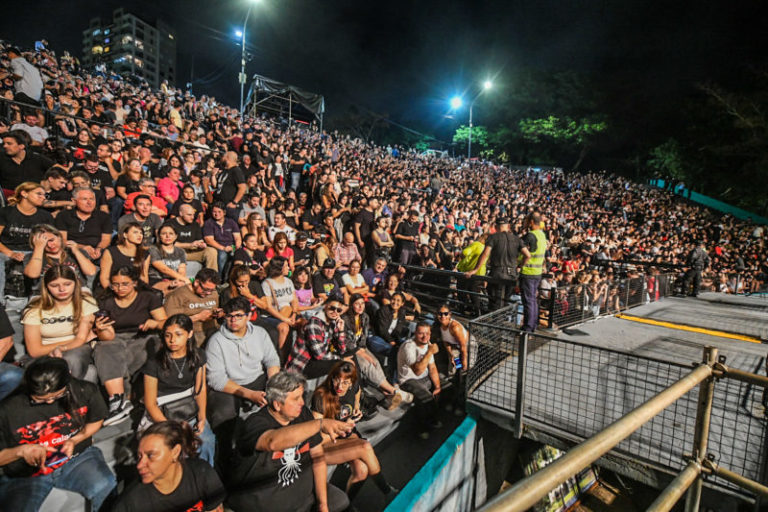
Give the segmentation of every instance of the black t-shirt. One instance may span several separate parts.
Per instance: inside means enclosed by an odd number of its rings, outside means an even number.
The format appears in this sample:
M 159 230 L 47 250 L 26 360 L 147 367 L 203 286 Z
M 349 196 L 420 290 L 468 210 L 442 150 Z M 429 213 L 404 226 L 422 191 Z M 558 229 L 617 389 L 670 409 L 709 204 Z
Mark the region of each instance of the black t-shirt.
M 4 306 L 0 305 L 0 339 L 2 339 L 13 335 L 15 332 L 12 326 L 8 317 Z M 13 358 L 12 352 L 14 352 L 13 347 L 5 356 L 4 360 L 12 362 Z
M 325 212 L 323 212 L 316 214 L 313 213 L 311 208 L 308 208 L 302 215 L 300 219 L 302 224 L 300 229 L 303 229 L 303 223 L 308 223 L 314 227 L 322 225 L 323 217 L 325 216 Z
M 297 512 L 309 510 L 315 502 L 314 489 L 314 477 L 310 449 L 322 443 L 322 436 L 317 433 L 293 447 L 285 450 L 271 452 L 255 450 L 258 439 L 266 432 L 284 427 L 269 412 L 265 407 L 247 418 L 237 442 L 237 460 L 235 464 L 237 478 L 242 480 L 237 488 L 246 489 L 232 500 L 249 504 L 247 510 L 288 510 Z M 299 416 L 288 425 L 293 425 L 314 420 L 310 411 L 305 407 Z
M 0 154 L 0 184 L 3 188 L 13 190 L 22 183 L 28 181 L 38 182 L 42 181 L 43 175 L 54 163 L 44 156 L 27 151 L 24 160 L 18 165 L 13 159 L 4 154 Z
M 486 247 L 491 248 L 489 259 L 487 264 L 490 270 L 506 268 L 507 269 L 515 269 L 517 266 L 517 258 L 519 252 L 524 246 L 520 238 L 512 232 L 497 232 L 487 238 Z M 513 273 L 511 272 L 507 270 L 507 273 Z
M 47 201 L 71 201 L 71 192 L 65 188 L 61 188 L 63 189 L 57 191 L 53 190 L 47 191 L 45 195 Z M 61 209 L 61 206 L 56 208 L 43 208 L 50 212 L 56 211 Z
M 99 303 L 101 309 L 107 310 L 110 314 L 111 319 L 115 322 L 113 327 L 116 333 L 130 332 L 134 333 L 138 331 L 138 327 L 152 317 L 150 312 L 163 306 L 163 300 L 161 294 L 146 290 L 139 290 L 133 302 L 126 308 L 119 307 L 115 301 L 114 297 L 109 297 L 103 300 Z
M 135 482 L 126 490 L 112 512 L 201 512 L 215 509 L 223 502 L 226 494 L 224 487 L 216 471 L 206 462 L 197 458 L 182 460 L 182 477 L 176 489 L 169 494 L 163 494 L 151 484 L 144 484 L 139 481 Z
M 125 191 L 126 195 L 136 192 L 140 192 L 139 180 L 133 180 L 126 174 L 121 174 L 117 179 L 115 183 L 115 187 L 125 187 Z
M 339 397 L 339 411 L 334 419 L 341 421 L 345 421 L 354 415 L 356 396 L 360 389 L 359 383 L 357 380 L 353 385 L 349 387 L 344 395 Z M 322 395 L 317 393 L 313 395 L 312 402 L 312 410 L 316 412 L 325 415 L 325 410 Z
M 174 359 L 175 363 L 172 361 L 167 369 L 163 368 L 162 364 L 158 361 L 156 357 L 152 357 L 147 360 L 142 370 L 143 373 L 158 380 L 158 397 L 184 391 L 196 385 L 195 379 L 196 371 L 206 364 L 205 351 L 199 350 L 201 361 L 198 366 L 191 365 L 189 356 L 182 358 Z M 182 378 L 177 377 L 181 369 Z
M 67 149 L 70 154 L 70 156 L 73 161 L 80 162 L 84 161 L 87 156 L 95 152 L 96 148 L 92 145 L 88 143 L 83 144 L 79 142 L 73 142 L 68 145 Z
M 530 252 L 532 253 L 536 251 L 538 243 L 536 237 L 533 233 L 528 233 L 522 238 L 523 242 Z
M 419 233 L 419 222 L 411 222 L 406 220 L 401 222 L 398 226 L 395 234 L 411 237 L 416 237 Z M 399 239 L 396 241 L 400 244 L 400 248 L 415 249 L 416 245 L 415 241 L 409 240 L 403 240 Z
M 167 222 L 176 228 L 178 235 L 177 243 L 191 243 L 203 239 L 201 226 L 195 222 L 189 224 L 181 225 L 176 217 Z
M 233 201 L 237 193 L 238 185 L 245 183 L 245 179 L 241 170 L 239 167 L 233 167 L 229 169 L 223 169 L 219 174 L 217 178 L 217 186 L 214 195 L 215 199 L 223 202 L 227 204 Z
M 182 205 L 187 204 L 191 206 L 195 211 L 195 218 L 197 218 L 200 213 L 205 213 L 201 202 L 197 199 L 187 202 L 183 199 L 179 199 L 174 203 L 169 215 L 173 217 L 179 217 L 179 210 Z
M 342 282 L 338 274 L 334 273 L 333 277 L 329 279 L 325 276 L 321 270 L 314 275 L 312 279 L 312 283 L 313 293 L 317 296 L 322 293 L 327 295 L 329 299 L 331 298 L 343 300 L 343 294 L 341 290 L 343 286 Z
M 103 212 L 99 210 L 94 210 L 88 219 L 84 221 L 77 216 L 76 211 L 73 209 L 60 212 L 55 219 L 55 227 L 67 233 L 67 239 L 75 242 L 79 244 L 95 247 L 100 243 L 102 234 L 112 234 L 112 223 L 109 214 Z
M 94 190 L 106 190 L 104 189 L 113 187 L 113 181 L 111 175 L 107 170 L 99 169 L 93 172 L 89 172 L 83 167 L 79 168 L 78 170 L 84 171 L 90 180 L 91 186 Z
M 312 250 L 307 246 L 303 249 L 298 248 L 297 246 L 293 246 L 292 249 L 294 253 L 294 261 L 297 266 L 302 265 L 306 266 L 310 264 L 312 260 Z M 306 260 L 306 261 L 302 263 L 302 260 Z
M 256 268 L 264 265 L 267 261 L 267 259 L 264 252 L 257 249 L 253 250 L 253 257 L 249 255 L 244 247 L 242 247 L 234 252 L 233 257 L 233 262 L 240 262 L 245 265 Z
M 53 216 L 47 211 L 39 208 L 33 215 L 26 215 L 20 212 L 16 206 L 7 206 L 0 209 L 0 226 L 4 227 L 0 235 L 0 242 L 10 249 L 16 251 L 30 251 L 29 236 L 33 227 L 39 224 L 53 224 Z
M 355 224 L 360 223 L 360 236 L 363 241 L 368 240 L 372 231 L 375 227 L 375 220 L 374 213 L 370 211 L 364 208 L 355 216 L 354 221 Z
M 29 396 L 19 390 L 0 403 L 0 450 L 17 446 L 21 444 L 41 444 L 56 448 L 81 431 L 85 424 L 97 422 L 107 418 L 107 409 L 100 391 L 96 385 L 89 382 L 73 379 L 70 383 L 70 394 L 75 397 L 77 405 L 76 411 L 83 417 L 79 425 L 65 409 L 65 400 L 58 400 L 51 404 L 31 405 Z M 39 468 L 30 466 L 21 458 L 1 468 L 7 477 L 25 477 L 48 474 L 67 462 L 54 463 L 52 457 L 50 467 Z M 75 446 L 74 454 L 79 454 L 92 444 L 90 437 Z

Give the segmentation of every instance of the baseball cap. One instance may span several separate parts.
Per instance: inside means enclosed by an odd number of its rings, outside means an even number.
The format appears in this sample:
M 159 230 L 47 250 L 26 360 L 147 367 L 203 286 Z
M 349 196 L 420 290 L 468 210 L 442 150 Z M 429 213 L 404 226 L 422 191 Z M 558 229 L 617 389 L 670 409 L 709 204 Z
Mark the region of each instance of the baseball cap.
M 326 258 L 324 262 L 323 263 L 322 268 L 326 269 L 327 268 L 334 268 L 336 267 L 336 263 L 334 259 L 332 258 Z

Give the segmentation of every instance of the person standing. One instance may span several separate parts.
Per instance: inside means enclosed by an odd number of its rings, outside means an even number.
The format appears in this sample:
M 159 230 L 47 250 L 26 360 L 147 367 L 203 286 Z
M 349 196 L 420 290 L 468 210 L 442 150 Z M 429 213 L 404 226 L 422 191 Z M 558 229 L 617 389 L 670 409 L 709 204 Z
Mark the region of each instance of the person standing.
M 526 218 L 525 227 L 530 231 L 524 236 L 523 241 L 531 256 L 521 258 L 520 286 L 523 308 L 523 331 L 534 332 L 538 324 L 539 309 L 538 304 L 538 289 L 541 282 L 545 261 L 545 253 L 547 249 L 547 238 L 542 229 L 542 219 L 539 213 L 533 212 Z
M 488 276 L 494 280 L 488 283 L 490 308 L 491 312 L 501 308 L 511 292 L 513 287 L 513 281 L 517 279 L 518 255 L 521 251 L 527 260 L 532 256 L 518 236 L 510 231 L 510 220 L 499 216 L 496 221 L 497 232 L 488 237 L 485 248 L 475 268 L 465 273 L 465 277 L 470 277 L 478 273 L 481 268 L 488 262 Z
M 420 323 L 416 329 L 413 339 L 407 341 L 400 346 L 397 357 L 397 365 L 400 388 L 407 392 L 412 393 L 416 401 L 416 410 L 422 426 L 421 438 L 426 440 L 429 436 L 429 431 L 441 428 L 442 424 L 437 419 L 438 408 L 437 399 L 441 391 L 441 382 L 433 356 L 439 352 L 439 345 L 430 343 L 431 335 L 431 326 L 426 323 Z
M 692 297 L 698 296 L 702 278 L 702 271 L 708 267 L 710 263 L 710 259 L 705 247 L 705 242 L 701 239 L 692 251 L 688 255 L 687 260 L 687 264 L 689 268 L 686 272 L 684 279 L 682 292 Z M 691 284 L 693 284 L 693 288 L 691 291 Z

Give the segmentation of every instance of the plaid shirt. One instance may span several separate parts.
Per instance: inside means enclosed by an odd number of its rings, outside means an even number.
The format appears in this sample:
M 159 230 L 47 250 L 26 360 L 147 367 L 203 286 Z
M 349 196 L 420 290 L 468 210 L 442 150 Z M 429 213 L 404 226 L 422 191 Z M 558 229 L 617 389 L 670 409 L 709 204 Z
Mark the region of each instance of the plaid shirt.
M 339 243 L 334 250 L 334 256 L 337 262 L 344 267 L 348 267 L 351 262 L 356 259 L 360 260 L 361 258 L 356 244 L 352 243 L 347 246 L 343 243 Z
M 339 330 L 335 322 L 329 325 L 323 312 L 311 318 L 304 328 L 299 334 L 293 346 L 286 365 L 286 369 L 302 372 L 310 360 L 335 360 L 340 359 L 340 354 L 346 353 L 346 337 L 343 330 Z

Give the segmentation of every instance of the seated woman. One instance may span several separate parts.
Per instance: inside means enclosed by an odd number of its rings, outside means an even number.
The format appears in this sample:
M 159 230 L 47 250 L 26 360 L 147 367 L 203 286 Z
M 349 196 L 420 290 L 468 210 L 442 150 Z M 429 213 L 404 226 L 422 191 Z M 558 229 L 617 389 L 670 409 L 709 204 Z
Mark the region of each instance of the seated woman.
M 157 342 L 154 332 L 162 328 L 167 315 L 163 307 L 161 294 L 146 287 L 139 279 L 138 274 L 134 267 L 121 267 L 114 270 L 110 279 L 110 293 L 100 301 L 100 306 L 114 323 L 115 336 L 113 340 L 99 343 L 94 347 L 93 358 L 100 380 L 106 389 L 109 400 L 109 415 L 104 424 L 109 425 L 125 420 L 133 406 L 125 396 L 124 378 L 130 378 L 145 364 L 149 352 L 154 352 Z
M 117 244 L 109 247 L 104 251 L 100 263 L 100 272 L 99 279 L 102 289 L 108 290 L 110 286 L 110 279 L 113 269 L 124 267 L 134 267 L 139 274 L 141 281 L 148 284 L 149 255 L 143 245 L 144 236 L 142 226 L 136 222 L 129 222 L 120 229 L 117 240 Z
M 366 305 L 364 297 L 359 294 L 354 294 L 350 299 L 350 307 L 343 316 L 345 329 L 347 354 L 354 354 L 356 363 L 364 379 L 381 390 L 386 396 L 391 397 L 390 409 L 394 409 L 402 402 L 411 403 L 413 399 L 412 394 L 401 390 L 397 385 L 392 385 L 387 379 L 378 359 L 366 348 L 367 342 L 370 332 L 370 319 L 365 311 Z
M 189 425 L 173 421 L 163 421 L 152 425 L 142 433 L 139 443 L 137 469 L 141 480 L 128 487 L 112 510 L 116 512 L 172 512 L 186 510 L 213 512 L 222 512 L 226 492 L 218 475 L 212 467 L 197 457 L 199 441 Z
M 290 272 L 288 260 L 280 256 L 274 256 L 267 268 L 267 278 L 262 283 L 262 287 L 267 303 L 266 310 L 274 323 L 284 323 L 293 328 L 296 324 L 296 313 L 298 309 L 298 302 L 293 283 L 287 276 Z M 288 332 L 282 331 L 280 333 L 278 353 L 282 353 L 283 347 L 288 336 Z
M 159 423 L 167 420 L 186 422 L 193 428 L 202 441 L 199 452 L 200 457 L 213 466 L 215 451 L 215 436 L 206 422 L 207 388 L 206 381 L 205 352 L 197 348 L 195 340 L 192 320 L 185 314 L 176 314 L 168 318 L 163 328 L 163 342 L 155 357 L 149 358 L 144 366 L 144 401 L 146 412 L 139 430 L 149 427 L 153 423 Z
M 409 336 L 410 322 L 407 318 L 403 307 L 405 300 L 402 292 L 395 292 L 388 305 L 382 306 L 376 313 L 373 333 L 368 340 L 368 346 L 372 352 L 380 356 L 387 357 L 389 368 L 394 372 L 396 366 L 397 352 L 401 343 Z
M 356 294 L 362 295 L 364 299 L 368 299 L 370 295 L 369 288 L 364 279 L 361 273 L 361 261 L 355 258 L 349 265 L 347 273 L 342 276 L 342 281 L 347 291 L 349 296 Z
M 400 289 L 400 277 L 396 274 L 389 274 L 385 282 L 385 286 L 381 288 L 376 298 L 377 302 L 381 305 L 388 305 L 390 302 L 393 295 L 397 292 L 401 293 L 405 302 L 410 304 L 417 315 L 421 313 L 421 305 L 416 297 L 401 290 Z
M 95 318 L 98 307 L 96 301 L 86 292 L 82 291 L 82 285 L 71 266 L 55 265 L 48 268 L 43 277 L 40 296 L 32 300 L 23 313 L 21 322 L 24 326 L 24 337 L 27 354 L 34 358 L 48 355 L 65 358 L 74 377 L 80 379 L 84 378 L 91 360 L 91 347 L 88 342 L 96 338 L 105 341 L 113 339 L 115 334 L 110 322 L 104 318 Z
M 229 279 L 229 285 L 221 291 L 219 304 L 224 305 L 234 298 L 239 297 L 244 297 L 250 302 L 251 306 L 250 322 L 265 329 L 271 338 L 276 350 L 279 350 L 279 340 L 281 336 L 287 337 L 291 327 L 285 322 L 274 323 L 273 319 L 268 319 L 265 314 L 268 306 L 261 284 L 252 277 L 248 268 L 241 265 L 237 265 L 232 268 Z
M 310 273 L 308 268 L 304 266 L 300 266 L 295 269 L 292 279 L 298 303 L 297 313 L 306 318 L 319 311 L 321 305 L 319 299 L 313 295 L 312 283 Z
M 293 271 L 294 267 L 294 254 L 293 249 L 289 247 L 289 243 L 287 235 L 283 232 L 279 232 L 275 234 L 272 246 L 267 250 L 265 255 L 267 260 L 272 260 L 275 256 L 279 256 L 285 259 L 288 263 L 290 270 Z
M 258 249 L 257 239 L 256 235 L 248 234 L 243 237 L 243 246 L 235 251 L 233 258 L 233 265 L 243 265 L 247 267 L 253 277 L 262 279 L 266 276 L 264 267 L 268 261 L 263 251 Z
M 92 436 L 99 431 L 107 412 L 102 396 L 95 384 L 72 378 L 65 359 L 43 356 L 31 362 L 25 370 L 22 386 L 13 394 L 4 400 L 0 412 L 0 438 L 4 440 L 0 453 L 0 466 L 4 474 L 0 481 L 0 500 L 3 510 L 27 512 L 38 511 L 53 487 L 79 493 L 89 500 L 93 510 L 99 510 L 116 485 L 116 480 L 99 449 L 92 445 Z
M 47 271 L 52 265 L 64 265 L 70 267 L 75 273 L 82 283 L 86 282 L 85 278 L 96 275 L 98 269 L 84 253 L 78 248 L 77 243 L 70 240 L 64 243 L 60 231 L 49 224 L 39 224 L 32 228 L 30 235 L 30 244 L 33 249 L 32 255 L 24 269 L 24 275 L 32 279 L 37 279 Z
M 325 460 L 328 465 L 349 463 L 351 474 L 346 487 L 346 492 L 350 501 L 354 499 L 369 476 L 389 500 L 399 491 L 388 483 L 381 471 L 381 467 L 371 444 L 360 437 L 359 433 L 353 429 L 347 437 L 333 440 L 326 434 L 322 432 Z M 313 394 L 311 409 L 314 417 L 319 419 L 326 418 L 350 422 L 357 422 L 363 417 L 360 408 L 361 389 L 359 385 L 355 365 L 346 360 L 335 364 L 326 378 L 318 387 Z
M 189 281 L 186 275 L 186 254 L 184 250 L 175 246 L 178 233 L 175 227 L 171 224 L 165 224 L 159 228 L 157 236 L 157 245 L 149 247 L 149 269 L 148 273 L 150 286 L 166 294 L 173 289 L 186 285 Z

